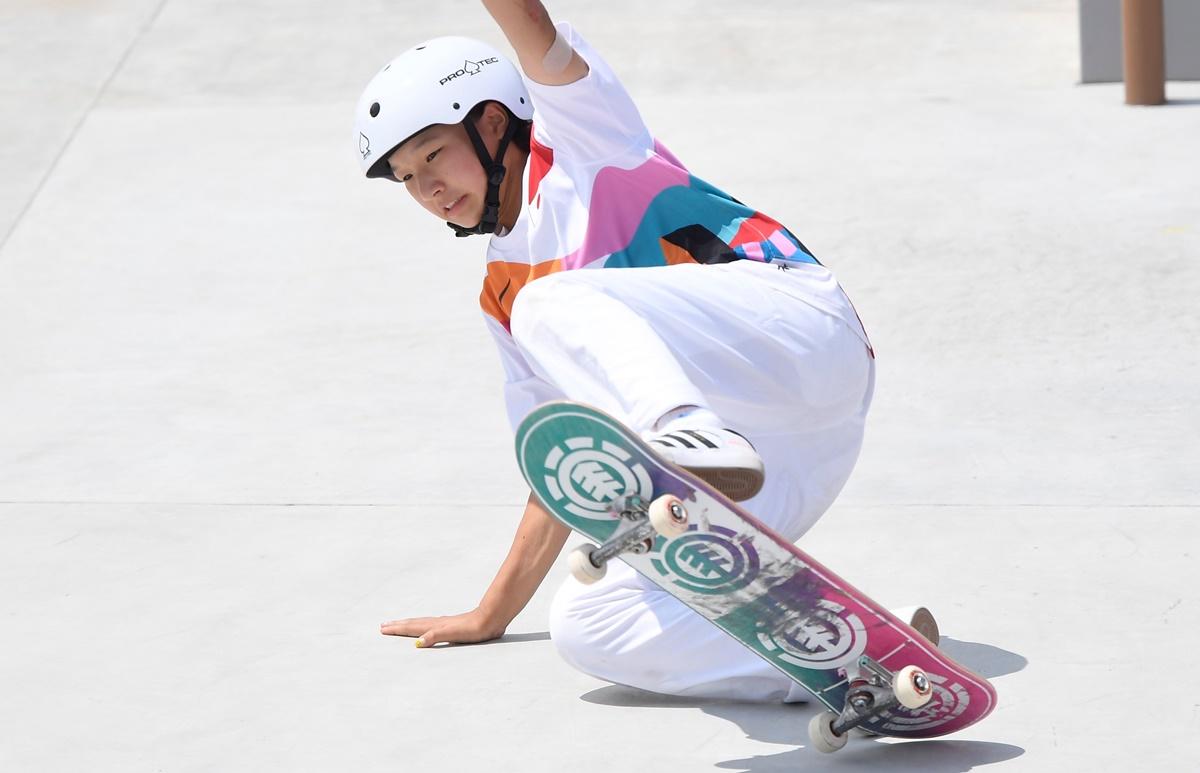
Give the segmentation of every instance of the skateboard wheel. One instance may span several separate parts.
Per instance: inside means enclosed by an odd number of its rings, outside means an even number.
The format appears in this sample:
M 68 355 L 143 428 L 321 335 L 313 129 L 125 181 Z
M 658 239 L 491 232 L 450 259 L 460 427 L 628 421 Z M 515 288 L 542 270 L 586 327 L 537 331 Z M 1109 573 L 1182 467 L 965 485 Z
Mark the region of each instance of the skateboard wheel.
M 925 672 L 912 664 L 901 669 L 893 678 L 893 692 L 901 705 L 909 709 L 918 709 L 928 703 L 932 697 L 933 691 L 932 684 Z
M 604 577 L 606 573 L 606 564 L 596 565 L 591 558 L 592 552 L 596 549 L 594 545 L 588 544 L 583 544 L 572 550 L 568 557 L 568 566 L 573 577 L 582 584 L 590 585 Z
M 845 746 L 848 740 L 848 735 L 837 735 L 832 729 L 832 723 L 840 716 L 832 711 L 825 711 L 814 716 L 810 722 L 808 728 L 810 741 L 815 749 L 826 754 L 836 752 Z
M 671 495 L 663 495 L 651 502 L 648 512 L 649 521 L 657 533 L 668 538 L 680 535 L 688 530 L 688 514 L 682 503 L 678 498 Z

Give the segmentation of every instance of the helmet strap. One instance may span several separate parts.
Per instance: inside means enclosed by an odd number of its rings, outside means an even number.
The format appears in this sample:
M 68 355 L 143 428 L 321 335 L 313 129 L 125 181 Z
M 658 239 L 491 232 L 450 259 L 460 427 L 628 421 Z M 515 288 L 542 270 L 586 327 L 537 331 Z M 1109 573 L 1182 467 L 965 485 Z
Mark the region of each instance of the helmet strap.
M 506 169 L 502 162 L 508 146 L 517 129 L 517 119 L 510 114 L 506 130 L 499 143 L 495 158 L 491 158 L 484 143 L 472 121 L 466 120 L 463 125 L 473 145 L 486 174 L 488 182 L 484 205 L 484 212 L 478 225 L 471 228 L 465 228 L 453 223 L 447 223 L 457 237 L 494 233 L 498 224 L 500 213 L 500 187 L 506 175 Z

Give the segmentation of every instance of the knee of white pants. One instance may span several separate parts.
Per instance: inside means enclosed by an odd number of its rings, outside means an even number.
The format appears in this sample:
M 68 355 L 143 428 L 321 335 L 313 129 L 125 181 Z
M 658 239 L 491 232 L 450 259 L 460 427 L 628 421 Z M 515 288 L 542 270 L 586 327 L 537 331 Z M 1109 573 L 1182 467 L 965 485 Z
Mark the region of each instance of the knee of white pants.
M 596 678 L 641 687 L 640 679 L 630 671 L 636 672 L 642 658 L 637 655 L 661 633 L 650 610 L 665 599 L 668 603 L 678 603 L 662 592 L 652 588 L 628 565 L 618 560 L 609 563 L 607 576 L 594 585 L 585 586 L 572 579 L 565 580 L 552 601 L 549 618 L 550 636 L 559 654 L 571 666 Z
M 555 289 L 564 279 L 569 277 L 567 271 L 542 277 L 531 282 L 521 289 L 513 305 L 510 316 L 510 330 L 514 340 L 520 345 L 530 340 L 539 325 L 545 323 L 550 315 L 563 305 L 555 300 L 560 293 Z
M 550 616 L 550 635 L 561 658 L 575 669 L 600 680 L 657 692 L 670 692 L 663 687 L 670 681 L 676 657 L 664 657 L 664 645 L 668 645 L 653 609 L 665 599 L 652 599 L 646 592 L 628 587 L 619 587 L 599 595 L 580 589 L 577 583 L 569 581 L 555 597 Z
M 597 679 L 659 693 L 698 697 L 765 701 L 790 700 L 792 684 L 787 677 L 668 594 L 641 584 L 632 569 L 613 567 L 621 576 L 597 589 L 568 581 L 555 596 L 550 613 L 550 635 L 561 657 L 574 668 Z
M 551 604 L 548 625 L 551 639 L 561 658 L 574 668 L 592 676 L 601 677 L 603 654 L 601 645 L 594 633 L 590 633 L 586 619 L 576 608 L 578 587 L 572 587 L 573 582 L 569 580 L 557 592 Z
M 587 673 L 587 669 L 583 668 L 576 657 L 576 652 L 583 650 L 581 632 L 576 624 L 565 614 L 560 606 L 559 599 L 560 592 L 552 604 L 548 624 L 549 632 L 552 643 L 562 659 L 576 669 Z

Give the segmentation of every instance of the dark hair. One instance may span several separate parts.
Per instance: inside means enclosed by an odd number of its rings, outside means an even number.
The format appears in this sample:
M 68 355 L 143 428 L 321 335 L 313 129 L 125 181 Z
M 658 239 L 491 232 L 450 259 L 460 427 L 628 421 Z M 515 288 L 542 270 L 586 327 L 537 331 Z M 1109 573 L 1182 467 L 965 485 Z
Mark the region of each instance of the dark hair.
M 522 151 L 526 153 L 530 153 L 530 139 L 532 122 L 518 118 L 503 103 L 496 101 L 485 101 L 478 104 L 470 110 L 465 120 L 475 122 L 479 120 L 487 104 L 492 103 L 496 104 L 505 110 L 510 121 L 515 121 L 518 125 L 511 142 Z

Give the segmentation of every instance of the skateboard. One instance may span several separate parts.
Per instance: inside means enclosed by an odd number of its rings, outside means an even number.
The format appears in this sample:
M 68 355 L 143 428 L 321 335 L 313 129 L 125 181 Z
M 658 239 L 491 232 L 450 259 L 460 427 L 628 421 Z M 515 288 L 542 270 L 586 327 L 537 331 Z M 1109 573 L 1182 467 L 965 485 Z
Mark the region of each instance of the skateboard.
M 814 716 L 807 731 L 815 748 L 828 753 L 843 748 L 853 727 L 871 734 L 904 738 L 930 738 L 961 730 L 984 718 L 997 704 L 993 685 L 941 652 L 912 628 L 696 476 L 664 460 L 634 432 L 597 408 L 565 401 L 542 404 L 526 417 L 516 432 L 516 459 L 531 488 L 551 516 L 597 543 L 582 545 L 567 556 L 572 573 L 580 582 L 591 583 L 605 576 L 606 562 L 617 556 L 805 688 L 828 710 Z M 896 562 L 899 572 L 919 562 L 915 551 L 911 560 Z

